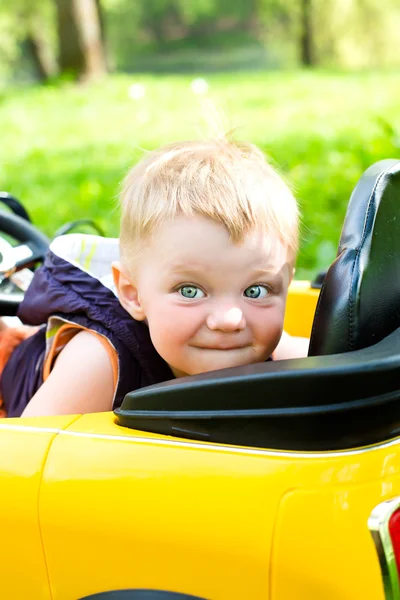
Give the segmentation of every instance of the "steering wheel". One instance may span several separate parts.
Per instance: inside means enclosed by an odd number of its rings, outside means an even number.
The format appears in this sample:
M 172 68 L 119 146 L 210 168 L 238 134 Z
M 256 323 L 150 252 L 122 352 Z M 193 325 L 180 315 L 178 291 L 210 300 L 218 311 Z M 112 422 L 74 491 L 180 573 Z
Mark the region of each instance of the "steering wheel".
M 24 290 L 20 288 L 9 279 L 16 273 L 26 268 L 33 268 L 38 263 L 43 262 L 46 253 L 50 243 L 50 240 L 27 220 L 17 215 L 0 211 L 0 234 L 3 233 L 17 242 L 14 246 L 3 238 L 0 238 L 0 316 L 15 316 L 19 306 L 24 296 Z

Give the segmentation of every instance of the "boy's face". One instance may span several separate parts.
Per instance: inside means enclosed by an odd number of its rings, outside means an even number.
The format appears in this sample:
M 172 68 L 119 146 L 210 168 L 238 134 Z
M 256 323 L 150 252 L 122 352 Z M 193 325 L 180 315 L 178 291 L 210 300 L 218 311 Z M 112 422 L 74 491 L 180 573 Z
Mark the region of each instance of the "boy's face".
M 265 361 L 272 353 L 281 338 L 288 287 L 292 276 L 292 266 L 288 259 L 287 251 L 280 242 L 272 240 L 260 232 L 251 232 L 241 244 L 233 244 L 226 229 L 221 225 L 205 217 L 197 216 L 192 218 L 178 217 L 171 222 L 164 223 L 154 234 L 150 243 L 141 256 L 134 283 L 120 274 L 116 279 L 122 304 L 135 319 L 147 321 L 154 347 L 170 366 L 176 376 L 189 375 L 230 367 Z

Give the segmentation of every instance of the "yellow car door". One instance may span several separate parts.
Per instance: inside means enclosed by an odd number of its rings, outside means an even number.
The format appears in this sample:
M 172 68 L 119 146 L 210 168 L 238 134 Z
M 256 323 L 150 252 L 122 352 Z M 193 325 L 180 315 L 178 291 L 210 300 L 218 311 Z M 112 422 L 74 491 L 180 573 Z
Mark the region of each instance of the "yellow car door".
M 75 600 L 115 590 L 160 590 L 191 595 L 206 600 L 352 600 L 384 600 L 384 594 L 378 558 L 367 524 L 370 513 L 379 502 L 400 495 L 400 443 L 396 440 L 369 448 L 328 452 L 290 452 L 198 442 L 143 432 L 118 426 L 112 414 L 85 415 L 74 422 L 53 440 L 44 471 L 40 495 L 39 514 L 53 600 Z
M 0 456 L 1 524 L 1 568 L 0 597 L 6 599 L 18 599 L 37 598 L 42 600 L 51 599 L 46 560 L 40 528 L 38 506 L 43 470 L 50 447 L 59 430 L 71 423 L 77 417 L 57 417 L 49 419 L 3 419 L 0 423 Z
M 271 490 L 262 454 L 245 449 L 204 447 L 198 443 L 192 443 L 130 430 L 116 425 L 112 414 L 85 415 L 54 440 L 44 473 L 40 504 L 40 516 L 48 563 L 50 583 L 54 600 L 72 600 L 96 593 L 120 589 L 150 589 L 186 593 L 202 598 L 238 599 L 267 597 L 271 540 L 281 489 Z M 265 511 L 265 498 L 269 507 Z

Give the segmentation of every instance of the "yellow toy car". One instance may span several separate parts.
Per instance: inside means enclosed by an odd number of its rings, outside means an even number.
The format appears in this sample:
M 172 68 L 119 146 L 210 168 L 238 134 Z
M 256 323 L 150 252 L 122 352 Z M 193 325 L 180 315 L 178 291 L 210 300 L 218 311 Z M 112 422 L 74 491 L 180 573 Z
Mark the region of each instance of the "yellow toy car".
M 151 386 L 129 394 L 114 413 L 0 420 L 1 526 L 2 562 L 1 597 L 7 599 L 98 600 L 393 600 L 400 599 L 400 306 L 400 160 L 386 160 L 369 167 L 351 196 L 337 258 L 324 276 L 321 290 L 308 282 L 294 281 L 290 290 L 285 328 L 294 335 L 312 335 L 308 358 L 264 363 L 184 378 Z

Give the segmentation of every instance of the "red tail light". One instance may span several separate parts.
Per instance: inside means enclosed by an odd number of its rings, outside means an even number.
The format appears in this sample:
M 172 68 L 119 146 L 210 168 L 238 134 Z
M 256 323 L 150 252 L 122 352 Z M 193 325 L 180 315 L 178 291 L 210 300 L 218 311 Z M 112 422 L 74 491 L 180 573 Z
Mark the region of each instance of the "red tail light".
M 374 508 L 368 520 L 368 526 L 375 544 L 380 564 L 386 600 L 400 600 L 400 585 L 399 581 L 400 565 L 400 497 L 381 503 Z

